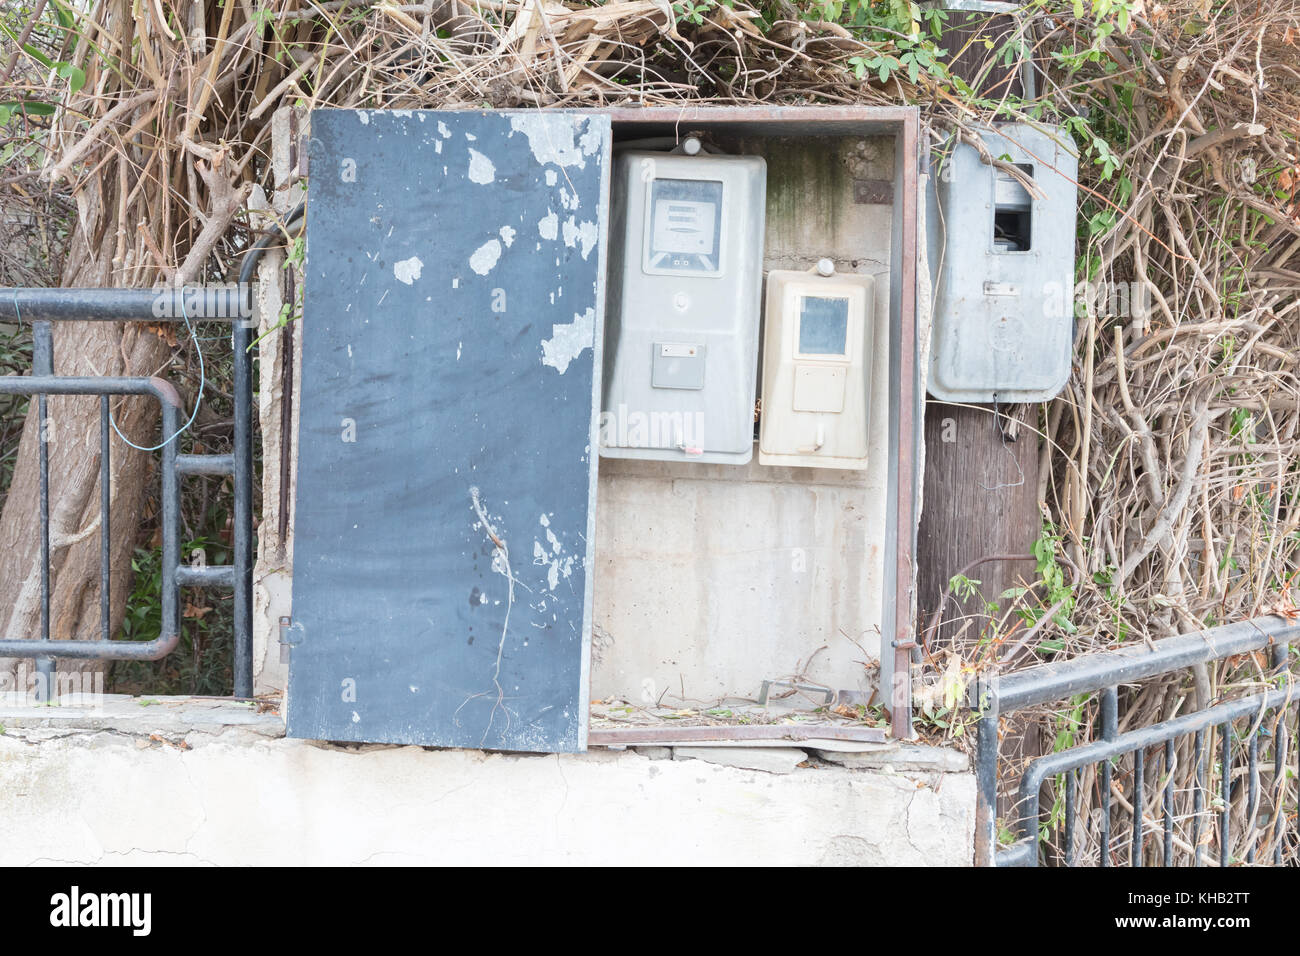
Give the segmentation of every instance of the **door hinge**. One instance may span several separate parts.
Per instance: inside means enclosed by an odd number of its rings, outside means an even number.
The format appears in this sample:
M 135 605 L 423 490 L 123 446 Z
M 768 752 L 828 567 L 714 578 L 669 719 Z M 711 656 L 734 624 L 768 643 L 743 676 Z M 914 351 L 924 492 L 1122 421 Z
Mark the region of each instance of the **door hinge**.
M 288 663 L 291 648 L 301 643 L 304 631 L 301 625 L 295 625 L 290 616 L 280 616 L 279 621 L 279 631 L 280 663 Z

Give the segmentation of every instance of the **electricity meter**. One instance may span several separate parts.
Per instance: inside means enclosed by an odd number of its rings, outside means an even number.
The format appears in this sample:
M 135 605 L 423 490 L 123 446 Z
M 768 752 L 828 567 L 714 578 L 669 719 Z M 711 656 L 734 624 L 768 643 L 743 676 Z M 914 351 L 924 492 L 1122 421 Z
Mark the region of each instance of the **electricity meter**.
M 1069 133 L 1060 127 L 1018 124 L 979 131 L 989 156 L 1004 165 L 991 166 L 974 146 L 958 141 L 931 178 L 927 215 L 930 265 L 935 272 L 928 392 L 939 399 L 958 402 L 1038 402 L 1054 398 L 1069 380 L 1072 348 L 1077 159 Z
M 761 157 L 629 151 L 615 157 L 603 405 L 600 433 L 601 456 L 743 464 L 752 457 L 764 231 L 766 162 Z
M 869 275 L 836 274 L 830 260 L 822 260 L 815 271 L 771 271 L 768 276 L 764 346 L 762 416 L 759 449 L 760 464 L 851 469 L 867 468 L 873 329 L 874 279 Z

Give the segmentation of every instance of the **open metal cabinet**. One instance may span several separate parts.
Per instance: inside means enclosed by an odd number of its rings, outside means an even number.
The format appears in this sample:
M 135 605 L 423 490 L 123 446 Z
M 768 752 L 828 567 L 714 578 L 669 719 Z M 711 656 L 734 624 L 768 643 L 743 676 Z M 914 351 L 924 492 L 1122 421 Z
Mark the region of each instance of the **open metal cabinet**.
M 779 159 L 792 142 L 814 154 L 829 144 L 865 137 L 888 144 L 890 177 L 838 179 L 817 209 L 839 202 L 874 206 L 889 280 L 882 283 L 874 349 L 881 350 L 878 475 L 881 520 L 862 547 L 873 563 L 870 623 L 880 632 L 879 700 L 888 705 L 895 735 L 910 735 L 909 661 L 913 630 L 920 392 L 917 313 L 919 118 L 912 108 L 821 107 L 653 108 L 559 111 L 317 111 L 311 118 L 310 186 L 292 621 L 283 638 L 291 647 L 287 731 L 297 737 L 546 752 L 574 751 L 618 739 L 588 734 L 595 557 L 596 495 L 605 316 L 611 173 L 616 142 L 704 134 Z M 767 202 L 800 202 L 790 165 L 782 195 Z M 832 187 L 808 181 L 809 197 Z

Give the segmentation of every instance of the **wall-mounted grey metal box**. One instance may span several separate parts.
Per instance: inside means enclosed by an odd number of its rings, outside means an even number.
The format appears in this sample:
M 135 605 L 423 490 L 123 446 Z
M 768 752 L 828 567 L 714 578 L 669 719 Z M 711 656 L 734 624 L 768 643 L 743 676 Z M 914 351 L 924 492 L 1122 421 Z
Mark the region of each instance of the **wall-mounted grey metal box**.
M 1077 157 L 1070 135 L 1059 127 L 1010 124 L 980 132 L 991 159 L 1009 162 L 1031 179 L 1039 195 L 1032 194 L 1011 172 L 986 163 L 972 144 L 952 143 L 933 170 L 927 200 L 930 265 L 935 279 L 928 392 L 939 399 L 963 402 L 1029 402 L 1049 400 L 1060 392 L 1071 374 Z
M 681 155 L 632 150 L 616 156 L 612 190 L 608 325 L 600 455 L 610 457 L 744 464 L 752 457 L 762 280 L 766 162 L 759 156 Z

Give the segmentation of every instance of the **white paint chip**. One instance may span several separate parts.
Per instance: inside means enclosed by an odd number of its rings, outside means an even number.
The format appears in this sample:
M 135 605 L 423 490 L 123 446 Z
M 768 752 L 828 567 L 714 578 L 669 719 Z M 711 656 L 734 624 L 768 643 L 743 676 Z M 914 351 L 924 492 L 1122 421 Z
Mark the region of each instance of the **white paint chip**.
M 573 247 L 577 244 L 581 243 L 581 255 L 585 261 L 597 242 L 598 232 L 595 223 L 590 221 L 584 221 L 580 224 L 576 223 L 574 217 L 569 217 L 563 225 L 563 237 L 566 246 Z
M 501 242 L 495 238 L 481 245 L 470 258 L 469 263 L 474 272 L 480 275 L 487 275 L 495 266 L 500 257 L 502 250 Z
M 394 274 L 397 279 L 405 284 L 410 285 L 421 276 L 423 263 L 418 256 L 413 256 L 408 259 L 400 261 L 394 264 Z
M 575 165 L 579 168 L 585 168 L 584 150 L 574 142 L 575 126 L 584 123 L 585 119 L 575 119 L 567 116 L 547 115 L 539 112 L 512 115 L 511 120 L 512 131 L 523 133 L 528 139 L 530 147 L 536 161 L 543 164 L 555 164 L 563 167 Z
M 503 226 L 499 231 L 500 236 L 506 247 L 509 248 L 512 244 L 516 235 L 516 231 L 511 226 Z
M 595 313 L 593 308 L 589 308 L 581 315 L 575 314 L 573 322 L 561 325 L 552 325 L 552 338 L 542 341 L 543 364 L 556 368 L 560 374 L 564 374 L 571 362 L 586 349 L 593 346 Z
M 558 217 L 552 209 L 546 216 L 539 220 L 538 225 L 539 233 L 543 239 L 554 240 L 558 237 Z
M 495 167 L 490 159 L 475 149 L 469 148 L 470 158 L 468 176 L 471 181 L 480 184 L 489 184 L 495 180 Z

